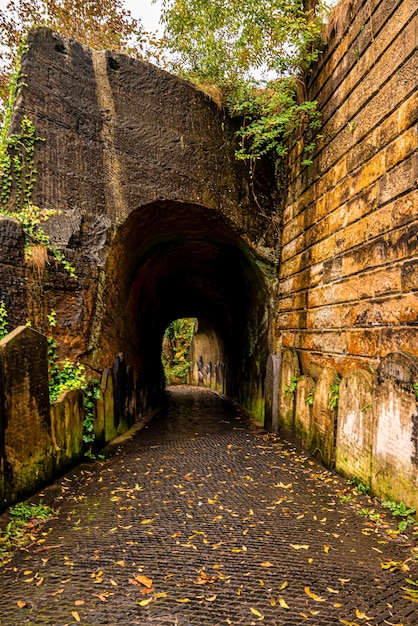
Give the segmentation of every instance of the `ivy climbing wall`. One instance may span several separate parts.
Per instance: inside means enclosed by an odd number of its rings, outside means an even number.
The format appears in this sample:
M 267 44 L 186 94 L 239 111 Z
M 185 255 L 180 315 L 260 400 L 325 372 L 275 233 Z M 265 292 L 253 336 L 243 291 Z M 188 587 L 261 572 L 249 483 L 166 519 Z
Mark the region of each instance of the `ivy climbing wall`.
M 415 0 L 342 0 L 335 10 L 328 25 L 328 45 L 317 69 L 310 79 L 310 98 L 317 98 L 323 119 L 322 138 L 312 165 L 306 168 L 301 165 L 302 142 L 289 154 L 287 195 L 283 215 L 282 245 L 275 333 L 275 352 L 287 347 L 296 349 L 303 373 L 314 373 L 317 365 L 335 368 L 341 375 L 356 367 L 377 367 L 380 359 L 389 353 L 403 351 L 418 355 L 418 332 L 417 157 L 417 86 L 418 66 L 417 43 L 417 6 Z

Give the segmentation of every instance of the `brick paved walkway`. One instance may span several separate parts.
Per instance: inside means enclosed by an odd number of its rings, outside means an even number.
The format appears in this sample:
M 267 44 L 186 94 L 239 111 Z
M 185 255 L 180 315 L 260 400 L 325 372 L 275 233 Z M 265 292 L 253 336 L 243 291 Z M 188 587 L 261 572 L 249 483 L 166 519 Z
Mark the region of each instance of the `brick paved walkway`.
M 404 598 L 405 577 L 418 578 L 409 538 L 388 539 L 385 530 L 356 513 L 359 507 L 372 506 L 365 496 L 354 496 L 346 482 L 283 443 L 248 426 L 244 417 L 220 400 L 213 392 L 198 390 L 188 395 L 184 389 L 174 393 L 169 410 L 124 444 L 108 460 L 82 466 L 46 490 L 44 498 L 59 510 L 56 518 L 48 521 L 27 550 L 20 550 L 8 564 L 0 569 L 0 624 L 98 625 L 105 624 L 205 625 L 236 624 L 248 626 L 262 622 L 270 625 L 387 624 L 418 625 L 417 605 Z M 394 562 L 393 572 L 380 566 L 391 558 Z M 402 571 L 400 563 L 405 562 L 412 570 Z

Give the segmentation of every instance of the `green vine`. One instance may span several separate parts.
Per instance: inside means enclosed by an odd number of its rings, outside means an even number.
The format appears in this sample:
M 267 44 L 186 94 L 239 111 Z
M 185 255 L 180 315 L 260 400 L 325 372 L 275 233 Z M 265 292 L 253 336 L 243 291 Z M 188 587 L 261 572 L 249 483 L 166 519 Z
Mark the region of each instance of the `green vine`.
M 20 125 L 20 133 L 10 133 L 13 110 L 19 90 L 22 85 L 22 79 L 20 59 L 22 54 L 27 51 L 27 45 L 25 41 L 19 48 L 19 53 L 10 83 L 9 97 L 6 105 L 1 133 L 0 150 L 0 215 L 15 218 L 21 223 L 26 242 L 26 254 L 30 257 L 32 246 L 37 245 L 45 247 L 73 278 L 76 278 L 75 268 L 51 242 L 49 237 L 42 228 L 42 223 L 58 212 L 50 209 L 42 209 L 32 204 L 32 195 L 37 173 L 35 165 L 35 150 L 36 144 L 45 140 L 36 135 L 35 126 L 27 116 L 23 116 Z
M 92 446 L 95 439 L 94 426 L 94 412 L 95 400 L 100 399 L 100 381 L 96 379 L 87 380 L 84 366 L 78 362 L 72 362 L 67 358 L 62 362 L 58 362 L 57 345 L 52 336 L 47 337 L 48 345 L 48 360 L 49 392 L 50 402 L 52 403 L 57 401 L 63 391 L 75 389 L 81 389 L 83 393 L 84 419 L 83 422 L 83 441 L 85 445 L 85 456 L 89 458 L 96 458 L 92 451 Z M 47 317 L 51 332 L 57 323 L 56 313 L 53 309 Z
M 0 302 L 0 340 L 4 338 L 8 333 L 7 326 L 8 326 L 7 317 L 7 312 L 4 301 L 2 299 Z

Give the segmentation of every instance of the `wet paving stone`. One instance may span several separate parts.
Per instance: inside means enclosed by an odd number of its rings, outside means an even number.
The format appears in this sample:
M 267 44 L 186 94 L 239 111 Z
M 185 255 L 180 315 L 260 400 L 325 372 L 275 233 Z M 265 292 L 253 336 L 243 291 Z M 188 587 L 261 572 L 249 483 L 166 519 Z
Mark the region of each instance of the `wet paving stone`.
M 0 625 L 30 624 L 69 625 L 205 625 L 232 624 L 248 626 L 259 623 L 274 625 L 418 625 L 417 605 L 406 597 L 407 577 L 415 581 L 418 577 L 412 534 L 389 537 L 383 524 L 377 524 L 357 511 L 377 506 L 367 496 L 354 494 L 352 486 L 285 442 L 252 427 L 244 414 L 209 390 L 180 388 L 171 391 L 168 408 L 121 446 L 106 460 L 82 465 L 44 491 L 43 500 L 58 510 L 55 518 L 48 520 L 27 546 L 0 569 Z

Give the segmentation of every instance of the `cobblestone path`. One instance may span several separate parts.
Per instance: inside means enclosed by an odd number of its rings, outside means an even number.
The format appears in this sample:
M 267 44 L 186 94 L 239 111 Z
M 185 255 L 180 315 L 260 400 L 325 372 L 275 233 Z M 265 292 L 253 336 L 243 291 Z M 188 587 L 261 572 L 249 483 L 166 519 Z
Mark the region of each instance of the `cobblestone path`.
M 249 426 L 244 416 L 210 391 L 185 389 L 172 392 L 169 408 L 104 461 L 83 465 L 45 490 L 43 498 L 57 509 L 57 517 L 48 521 L 25 550 L 19 550 L 10 562 L 0 569 L 0 623 L 4 625 L 27 624 L 72 625 L 189 625 L 252 624 L 287 625 L 417 625 L 417 605 L 405 597 L 406 578 L 418 578 L 412 543 L 405 535 L 389 539 L 385 528 L 358 514 L 359 508 L 375 506 L 365 496 L 353 494 L 353 487 L 288 445 Z

